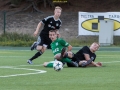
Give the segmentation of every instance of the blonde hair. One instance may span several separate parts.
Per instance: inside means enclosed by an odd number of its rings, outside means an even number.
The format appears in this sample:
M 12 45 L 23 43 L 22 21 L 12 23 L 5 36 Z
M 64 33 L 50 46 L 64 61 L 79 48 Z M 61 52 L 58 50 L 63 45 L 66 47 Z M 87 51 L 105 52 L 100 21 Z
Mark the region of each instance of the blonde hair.
M 93 42 L 93 43 L 98 45 L 100 48 L 100 44 L 97 42 Z
M 56 6 L 55 9 L 60 9 L 62 12 L 62 8 L 60 6 Z

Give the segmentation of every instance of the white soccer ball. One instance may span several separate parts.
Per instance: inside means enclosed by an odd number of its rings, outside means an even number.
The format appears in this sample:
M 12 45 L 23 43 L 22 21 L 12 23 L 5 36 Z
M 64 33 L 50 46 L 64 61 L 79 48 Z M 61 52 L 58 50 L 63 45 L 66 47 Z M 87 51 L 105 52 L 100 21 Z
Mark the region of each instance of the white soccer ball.
M 57 61 L 54 61 L 53 66 L 54 70 L 57 71 L 61 71 L 63 68 L 63 63 L 59 61 L 55 60 Z

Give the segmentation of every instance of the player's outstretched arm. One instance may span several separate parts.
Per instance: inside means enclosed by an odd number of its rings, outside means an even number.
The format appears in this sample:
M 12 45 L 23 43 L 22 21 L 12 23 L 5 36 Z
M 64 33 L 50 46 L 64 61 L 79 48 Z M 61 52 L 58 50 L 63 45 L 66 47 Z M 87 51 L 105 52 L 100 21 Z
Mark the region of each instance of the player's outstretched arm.
M 34 33 L 34 36 L 38 36 L 37 35 L 42 25 L 42 22 L 41 22 L 39 23 L 38 23 L 37 27 Z

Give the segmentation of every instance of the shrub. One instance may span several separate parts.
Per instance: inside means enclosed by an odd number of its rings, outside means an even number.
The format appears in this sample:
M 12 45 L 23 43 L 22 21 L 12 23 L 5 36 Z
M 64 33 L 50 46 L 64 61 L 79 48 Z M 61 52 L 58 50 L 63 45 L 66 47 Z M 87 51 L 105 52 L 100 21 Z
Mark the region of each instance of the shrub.
M 0 45 L 3 46 L 29 46 L 37 39 L 28 34 L 24 34 L 12 33 L 6 33 L 1 35 L 0 36 L 0 43 L 1 41 Z

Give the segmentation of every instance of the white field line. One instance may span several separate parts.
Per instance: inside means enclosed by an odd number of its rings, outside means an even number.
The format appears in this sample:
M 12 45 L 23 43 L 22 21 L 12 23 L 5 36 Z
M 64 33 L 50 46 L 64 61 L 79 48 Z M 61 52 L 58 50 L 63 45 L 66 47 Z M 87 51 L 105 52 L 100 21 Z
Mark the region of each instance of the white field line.
M 0 49 L 1 51 L 27 51 L 27 52 L 31 52 L 30 48 L 29 49 L 13 49 L 11 48 L 11 49 L 6 48 L 6 49 L 2 49 L 2 48 Z M 120 52 L 119 50 L 100 50 L 100 49 L 97 52 Z M 76 51 L 77 49 L 74 49 L 75 47 L 73 47 L 73 50 L 75 50 Z M 34 51 L 37 51 L 37 50 L 34 50 Z M 78 48 L 79 49 L 79 48 Z M 115 49 L 116 49 L 116 48 Z M 49 50 L 48 50 L 49 51 Z M 33 52 L 33 51 L 32 52 Z
M 23 57 L 19 56 L 0 56 L 0 58 L 9 58 L 7 57 L 12 58 L 25 58 L 29 56 L 21 56 Z M 96 58 L 120 58 L 116 56 L 117 57 L 109 56 L 110 57 L 106 56 L 99 56 Z M 54 58 L 52 56 L 50 57 L 39 57 L 42 58 Z
M 113 61 L 109 62 L 101 62 L 104 63 L 115 63 L 120 62 L 120 61 Z
M 25 67 L 30 66 L 43 66 L 43 64 L 38 64 L 40 65 L 18 65 L 21 66 L 27 66 Z M 100 62 L 103 63 L 115 63 L 120 62 L 120 61 L 113 61 L 109 62 Z
M 35 69 L 25 68 L 16 68 L 9 66 L 1 66 L 0 68 L 4 68 L 13 69 L 17 69 L 28 70 L 35 71 L 35 73 L 30 73 L 18 74 L 6 75 L 0 76 L 1 78 L 8 77 L 23 76 L 28 75 L 43 73 L 46 73 L 47 71 Z
M 32 64 L 33 65 L 18 65 L 21 66 L 43 66 L 43 64 L 36 65 Z
M 25 57 L 29 57 L 27 56 L 0 56 L 1 57 L 6 58 L 11 57 L 9 58 L 13 58 L 16 57 L 14 58 L 19 57 L 17 58 L 22 57 L 20 58 Z M 43 58 L 54 58 L 52 56 L 50 57 L 40 57 Z
M 40 64 L 36 65 L 32 64 L 30 65 L 18 65 L 21 66 L 43 66 L 43 64 Z M 104 63 L 113 63 L 120 62 L 120 61 L 113 61 L 109 62 L 101 62 Z M 100 57 L 99 56 L 99 58 L 100 58 Z M 101 58 L 102 58 L 102 57 L 101 56 Z
M 22 76 L 35 74 L 46 73 L 47 71 L 35 69 L 25 68 L 17 68 L 13 66 L 0 66 L 0 68 L 14 69 L 18 69 L 27 70 L 35 71 L 35 73 L 30 73 L 18 74 L 6 75 L 0 76 L 0 78 L 13 77 L 18 76 Z M 21 66 L 42 66 L 44 64 L 39 64 L 41 65 L 19 65 L 16 67 Z M 109 62 L 101 62 L 104 63 L 116 63 L 120 62 L 120 61 L 113 61 Z
M 29 52 L 32 50 L 17 50 L 5 49 L 0 49 L 2 51 L 28 51 L 26 52 L 30 51 Z

